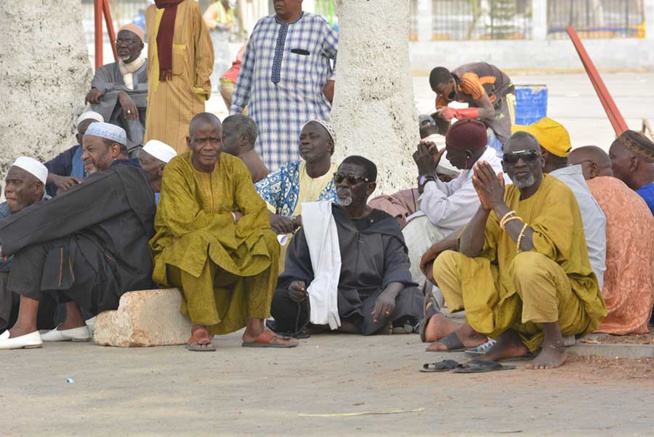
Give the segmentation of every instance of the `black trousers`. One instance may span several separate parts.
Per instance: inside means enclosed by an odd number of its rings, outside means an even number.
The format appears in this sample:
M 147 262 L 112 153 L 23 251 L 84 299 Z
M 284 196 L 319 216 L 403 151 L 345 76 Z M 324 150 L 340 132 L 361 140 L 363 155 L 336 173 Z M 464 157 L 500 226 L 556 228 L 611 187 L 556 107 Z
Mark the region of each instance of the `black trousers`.
M 7 286 L 9 290 L 17 294 L 40 301 L 55 295 L 58 303 L 74 301 L 87 311 L 94 315 L 106 310 L 117 309 L 119 300 L 119 289 L 115 264 L 104 252 L 88 239 L 76 237 L 68 237 L 26 247 L 15 254 Z
M 416 326 L 423 319 L 423 295 L 417 287 L 408 287 L 398 294 L 394 312 L 386 318 L 377 322 L 373 321 L 372 312 L 377 299 L 383 290 L 377 290 L 362 298 L 355 307 L 351 304 L 356 300 L 350 295 L 356 291 L 352 290 L 339 290 L 339 300 L 338 304 L 341 321 L 346 321 L 354 325 L 362 335 L 371 335 L 377 333 L 391 322 L 395 326 L 402 326 L 406 323 Z M 306 324 L 310 315 L 310 309 L 308 299 L 298 304 L 290 299 L 287 289 L 277 289 L 273 297 L 271 308 L 271 314 L 275 320 L 278 332 L 293 333 Z M 347 307 L 347 314 L 343 311 Z

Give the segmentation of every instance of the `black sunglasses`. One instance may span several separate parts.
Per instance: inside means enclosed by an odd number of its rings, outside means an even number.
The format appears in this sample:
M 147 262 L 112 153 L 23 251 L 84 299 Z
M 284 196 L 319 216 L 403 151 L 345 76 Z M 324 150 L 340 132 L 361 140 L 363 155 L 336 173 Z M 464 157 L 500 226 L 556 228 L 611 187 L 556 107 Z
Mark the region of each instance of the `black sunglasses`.
M 503 156 L 503 162 L 508 165 L 515 165 L 521 159 L 526 163 L 531 163 L 536 161 L 540 157 L 540 153 L 534 150 L 521 150 L 515 152 L 505 153 Z
M 353 185 L 355 185 L 361 182 L 370 182 L 368 178 L 366 177 L 359 176 L 348 174 L 348 175 L 337 172 L 333 174 L 335 183 L 341 183 L 345 180 L 347 180 L 348 184 Z

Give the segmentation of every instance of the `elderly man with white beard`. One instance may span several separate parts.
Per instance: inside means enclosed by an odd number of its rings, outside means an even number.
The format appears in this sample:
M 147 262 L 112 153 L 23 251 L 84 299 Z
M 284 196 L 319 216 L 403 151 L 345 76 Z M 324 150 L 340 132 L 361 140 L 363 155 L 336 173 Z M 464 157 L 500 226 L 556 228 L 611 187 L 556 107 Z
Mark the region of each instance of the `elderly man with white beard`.
M 339 205 L 326 202 L 307 203 L 303 205 L 303 227 L 293 239 L 287 253 L 285 270 L 279 278 L 271 309 L 275 322 L 273 328 L 279 332 L 296 335 L 311 323 L 310 329 L 321 330 L 329 329 L 366 335 L 390 333 L 394 327 L 417 326 L 422 318 L 423 296 L 411 278 L 406 246 L 396 219 L 383 211 L 369 207 L 366 202 L 376 187 L 377 168 L 374 163 L 360 156 L 351 156 L 344 159 L 334 176 Z

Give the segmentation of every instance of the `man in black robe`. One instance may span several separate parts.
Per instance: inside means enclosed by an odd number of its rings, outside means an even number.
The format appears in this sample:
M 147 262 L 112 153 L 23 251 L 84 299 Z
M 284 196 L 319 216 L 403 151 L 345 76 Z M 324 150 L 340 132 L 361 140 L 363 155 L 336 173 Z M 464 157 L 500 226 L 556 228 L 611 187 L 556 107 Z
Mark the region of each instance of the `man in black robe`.
M 340 327 L 336 330 L 367 335 L 390 332 L 394 326 L 417 325 L 422 319 L 423 296 L 411 278 L 407 250 L 398 224 L 395 218 L 380 210 L 370 208 L 367 204 L 368 197 L 375 191 L 377 171 L 375 164 L 363 157 L 351 156 L 343 161 L 335 175 L 338 205 L 332 205 L 332 212 L 336 227 L 341 260 L 341 266 L 337 297 Z M 295 334 L 309 322 L 310 307 L 307 288 L 315 278 L 305 232 L 302 228 L 293 239 L 287 253 L 284 273 L 280 275 L 272 304 L 271 312 L 275 320 L 275 328 L 280 332 Z
M 66 319 L 57 329 L 47 334 L 49 338 L 63 340 L 86 326 L 80 306 L 93 314 L 118 308 L 119 297 L 127 291 L 151 288 L 152 261 L 147 242 L 154 235 L 153 222 L 155 208 L 153 191 L 143 170 L 131 161 L 118 159 L 124 148 L 125 130 L 116 126 L 100 122 L 91 124 L 83 139 L 83 159 L 94 170 L 86 180 L 53 199 L 32 205 L 0 222 L 1 256 L 13 256 L 13 263 L 7 286 L 9 290 L 20 295 L 20 306 L 18 320 L 11 329 L 0 334 L 0 349 L 32 348 L 41 346 L 42 340 L 36 326 L 36 316 L 43 293 L 55 293 L 60 302 L 66 302 Z

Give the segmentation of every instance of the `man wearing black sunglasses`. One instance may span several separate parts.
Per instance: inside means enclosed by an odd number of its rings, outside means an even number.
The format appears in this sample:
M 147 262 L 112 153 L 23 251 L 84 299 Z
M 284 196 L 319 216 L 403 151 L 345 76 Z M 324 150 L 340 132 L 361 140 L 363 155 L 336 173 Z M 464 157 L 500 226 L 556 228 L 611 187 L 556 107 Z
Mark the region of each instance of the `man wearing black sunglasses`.
M 481 334 L 497 339 L 497 343 L 483 356 L 482 360 L 498 360 L 525 355 L 542 347 L 542 351 L 528 367 L 535 369 L 557 368 L 566 361 L 563 336 L 593 333 L 607 313 L 597 279 L 591 268 L 585 242 L 580 211 L 572 191 L 561 181 L 544 173 L 538 141 L 530 134 L 520 132 L 512 136 L 505 145 L 504 167 L 514 184 L 505 188 L 502 178 L 485 162 L 476 163 L 473 180 L 482 205 L 459 238 L 459 252 L 445 251 L 434 262 L 433 275 L 444 295 L 451 311 L 466 309 L 466 322 L 436 345 L 451 349 L 464 346 Z M 437 329 L 443 315 L 435 315 L 426 329 Z
M 339 204 L 331 206 L 338 237 L 341 267 L 337 277 L 338 316 L 340 320 L 339 331 L 369 335 L 377 333 L 389 333 L 394 326 L 417 326 L 422 318 L 422 294 L 411 279 L 407 249 L 396 219 L 383 211 L 371 208 L 367 204 L 368 198 L 376 188 L 377 169 L 374 163 L 360 156 L 352 156 L 345 158 L 334 176 Z M 293 239 L 288 250 L 284 274 L 280 275 L 271 310 L 278 332 L 296 334 L 310 322 L 315 323 L 314 312 L 320 311 L 325 302 L 316 298 L 311 284 L 325 277 L 325 271 L 316 271 L 312 259 L 312 252 L 307 241 L 313 233 L 311 221 L 303 220 L 303 226 Z M 316 329 L 329 329 L 326 325 L 319 324 Z M 321 261 L 320 266 L 332 265 Z M 328 240 L 321 235 L 320 241 Z

